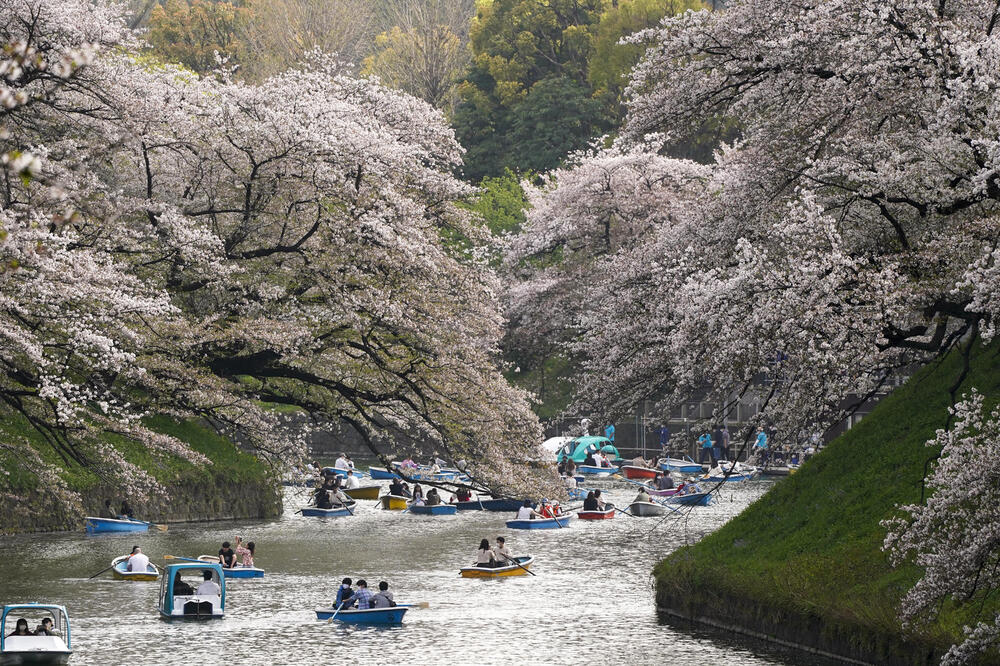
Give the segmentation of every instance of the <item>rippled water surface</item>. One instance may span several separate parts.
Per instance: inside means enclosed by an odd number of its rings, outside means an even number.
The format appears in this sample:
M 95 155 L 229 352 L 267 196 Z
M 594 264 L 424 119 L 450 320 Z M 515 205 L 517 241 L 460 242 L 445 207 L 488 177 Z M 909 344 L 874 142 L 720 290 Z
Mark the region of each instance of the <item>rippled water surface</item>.
M 171 525 L 168 531 L 125 536 L 70 533 L 0 538 L 0 602 L 35 600 L 65 604 L 71 615 L 75 664 L 355 664 L 663 664 L 779 664 L 812 663 L 793 655 L 718 634 L 676 629 L 657 620 L 650 573 L 656 561 L 682 543 L 716 528 L 762 493 L 768 482 L 754 482 L 725 490 L 713 506 L 695 508 L 686 522 L 619 515 L 613 521 L 574 522 L 566 530 L 508 531 L 503 523 L 512 515 L 488 512 L 461 512 L 454 516 L 428 517 L 377 510 L 373 501 L 361 501 L 354 518 L 329 519 L 303 518 L 293 512 L 306 502 L 302 489 L 286 488 L 285 514 L 273 521 Z M 217 552 L 222 540 L 231 540 L 238 534 L 257 543 L 256 564 L 268 571 L 263 579 L 227 581 L 226 619 L 193 623 L 160 621 L 155 606 L 159 583 L 116 581 L 107 573 L 91 581 L 87 578 L 138 543 L 158 566 L 164 554 L 188 556 Z M 430 608 L 409 610 L 401 628 L 368 628 L 316 621 L 313 608 L 330 604 L 341 577 L 388 580 L 398 602 L 429 602 Z M 479 540 L 503 534 L 516 554 L 534 554 L 536 575 L 494 580 L 462 579 L 457 569 L 472 563 Z M 622 506 L 632 499 L 631 487 L 619 482 L 603 484 L 610 499 Z

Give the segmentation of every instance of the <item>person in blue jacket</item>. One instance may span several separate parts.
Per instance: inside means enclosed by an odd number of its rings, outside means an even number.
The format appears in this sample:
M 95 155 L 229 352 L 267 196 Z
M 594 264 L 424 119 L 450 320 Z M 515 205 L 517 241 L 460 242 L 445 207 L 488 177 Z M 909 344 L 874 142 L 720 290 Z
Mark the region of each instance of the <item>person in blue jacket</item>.
M 713 442 L 710 434 L 706 432 L 697 440 L 701 446 L 701 450 L 699 462 L 701 463 L 705 463 L 707 459 L 713 459 L 712 452 Z
M 769 453 L 768 440 L 767 436 L 763 429 L 764 428 L 759 428 L 756 440 L 754 446 L 755 453 L 758 453 L 761 459 L 762 464 L 767 464 Z
M 615 426 L 612 424 L 608 424 L 605 429 L 605 437 L 614 443 L 615 439 Z

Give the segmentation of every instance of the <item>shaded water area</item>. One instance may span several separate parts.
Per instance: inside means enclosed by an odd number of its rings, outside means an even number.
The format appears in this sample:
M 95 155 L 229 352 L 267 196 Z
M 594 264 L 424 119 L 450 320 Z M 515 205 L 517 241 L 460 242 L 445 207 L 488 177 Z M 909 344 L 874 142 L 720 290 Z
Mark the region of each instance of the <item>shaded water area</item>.
M 378 510 L 373 501 L 360 501 L 354 518 L 304 518 L 293 513 L 306 502 L 305 489 L 286 488 L 284 515 L 275 520 L 171 525 L 166 532 L 119 536 L 64 533 L 0 538 L 0 601 L 7 603 L 34 600 L 65 604 L 71 615 L 75 664 L 272 664 L 363 663 L 374 664 L 513 664 L 682 663 L 686 666 L 716 664 L 815 664 L 815 660 L 722 635 L 674 628 L 656 617 L 651 574 L 654 563 L 687 539 L 694 540 L 722 524 L 767 489 L 768 481 L 728 486 L 713 506 L 693 508 L 685 525 L 672 519 L 617 517 L 610 521 L 577 521 L 561 530 L 517 531 L 504 528 L 511 515 L 474 511 L 441 518 Z M 256 565 L 268 571 L 262 580 L 227 580 L 226 619 L 193 623 L 160 621 L 155 606 L 160 582 L 113 581 L 109 573 L 87 580 L 136 543 L 161 567 L 164 554 L 192 556 L 217 552 L 223 540 L 233 541 L 237 534 L 257 544 Z M 428 601 L 430 608 L 409 610 L 401 627 L 371 628 L 316 621 L 313 608 L 330 604 L 341 577 L 389 581 L 398 603 Z M 457 569 L 471 564 L 480 539 L 504 535 L 515 554 L 534 554 L 536 575 L 490 580 L 460 578 Z M 621 507 L 634 497 L 632 487 L 619 482 L 597 484 Z

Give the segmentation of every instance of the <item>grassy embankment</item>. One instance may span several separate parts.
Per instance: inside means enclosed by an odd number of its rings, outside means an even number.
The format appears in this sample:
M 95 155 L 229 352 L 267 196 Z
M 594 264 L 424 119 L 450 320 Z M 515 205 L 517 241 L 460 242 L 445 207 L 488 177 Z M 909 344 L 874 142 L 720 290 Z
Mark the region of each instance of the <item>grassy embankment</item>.
M 238 512 L 254 515 L 262 511 L 273 514 L 280 505 L 276 505 L 277 493 L 264 465 L 253 456 L 240 450 L 234 443 L 202 424 L 190 421 L 179 422 L 158 415 L 146 421 L 154 430 L 177 437 L 212 461 L 212 465 L 196 465 L 171 454 L 154 454 L 137 442 L 116 436 L 107 437 L 127 461 L 141 468 L 166 487 L 171 497 L 168 501 L 131 502 L 146 518 L 183 520 L 209 517 L 214 507 L 238 507 Z M 117 503 L 121 496 L 93 471 L 74 462 L 63 460 L 21 416 L 2 411 L 0 415 L 0 439 L 13 445 L 28 439 L 44 460 L 63 469 L 60 475 L 70 489 L 82 495 L 84 512 L 98 511 L 104 496 L 111 497 Z M 0 520 L 0 532 L 68 527 L 79 518 L 65 512 L 49 513 L 43 511 L 33 520 L 36 511 L 12 506 L 8 520 Z M 14 459 L 18 453 L 0 453 L 0 470 L 6 472 L 6 484 L 8 491 L 34 502 L 49 502 L 50 498 L 39 492 L 39 480 Z M 269 505 L 275 505 L 274 512 L 267 509 Z
M 961 626 L 975 620 L 972 611 L 945 605 L 938 620 L 925 627 L 919 635 L 904 635 L 897 617 L 898 602 L 920 574 L 915 565 L 893 570 L 881 548 L 886 531 L 878 523 L 893 513 L 897 505 L 920 502 L 925 465 L 938 452 L 924 443 L 946 424 L 950 388 L 960 374 L 962 359 L 955 353 L 924 368 L 884 401 L 865 419 L 718 531 L 696 544 L 679 550 L 655 567 L 658 606 L 688 617 L 699 617 L 869 661 L 884 663 L 921 663 L 936 656 L 961 635 Z M 974 348 L 970 372 L 957 395 L 976 387 L 993 407 L 1000 399 L 1000 344 Z M 992 598 L 986 605 L 984 617 L 991 617 L 998 600 Z

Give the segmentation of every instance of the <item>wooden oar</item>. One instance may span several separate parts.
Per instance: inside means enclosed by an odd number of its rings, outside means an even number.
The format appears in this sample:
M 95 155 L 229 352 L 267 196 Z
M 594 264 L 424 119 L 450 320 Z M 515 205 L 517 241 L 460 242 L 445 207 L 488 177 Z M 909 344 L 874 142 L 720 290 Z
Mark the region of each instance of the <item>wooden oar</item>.
M 168 531 L 168 525 L 164 524 L 157 524 L 132 518 L 127 519 L 136 522 L 145 524 L 145 525 L 154 527 L 161 531 Z
M 343 606 L 343 604 L 341 604 L 341 606 L 336 609 L 334 614 L 327 621 L 327 623 L 332 623 L 332 621 L 336 618 Z
M 516 558 L 505 558 L 506 560 L 514 564 L 529 574 L 533 576 L 538 576 L 536 574 L 525 567 L 518 562 Z
M 404 604 L 397 604 L 396 607 L 402 607 L 415 608 L 426 609 L 430 607 L 429 602 L 423 601 L 419 602 Z
M 205 564 L 210 564 L 213 562 L 206 562 L 202 560 L 195 558 L 191 558 L 179 556 L 169 555 L 170 554 L 162 556 L 164 560 L 176 560 L 183 561 L 200 563 Z
M 112 564 L 112 565 L 89 577 L 88 580 L 96 577 L 112 569 L 115 565 L 115 563 Z

